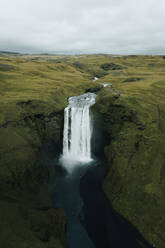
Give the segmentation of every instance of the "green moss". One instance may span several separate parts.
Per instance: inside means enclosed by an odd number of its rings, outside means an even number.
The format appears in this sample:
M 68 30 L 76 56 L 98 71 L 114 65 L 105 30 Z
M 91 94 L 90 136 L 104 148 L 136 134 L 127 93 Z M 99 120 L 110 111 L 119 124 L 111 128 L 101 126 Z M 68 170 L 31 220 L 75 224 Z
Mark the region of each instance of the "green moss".
M 9 199 L 5 200 L 0 199 L 0 218 L 1 222 L 0 231 L 0 243 L 2 247 L 7 248 L 13 248 L 17 247 L 19 248 L 26 247 L 37 248 L 35 247 L 52 248 L 60 248 L 65 246 L 65 215 L 63 211 L 52 209 L 47 210 L 43 211 L 39 211 L 34 208 L 34 203 L 32 209 L 29 205 L 29 203 L 23 200 L 23 197 L 21 197 L 21 202 L 15 202 Z

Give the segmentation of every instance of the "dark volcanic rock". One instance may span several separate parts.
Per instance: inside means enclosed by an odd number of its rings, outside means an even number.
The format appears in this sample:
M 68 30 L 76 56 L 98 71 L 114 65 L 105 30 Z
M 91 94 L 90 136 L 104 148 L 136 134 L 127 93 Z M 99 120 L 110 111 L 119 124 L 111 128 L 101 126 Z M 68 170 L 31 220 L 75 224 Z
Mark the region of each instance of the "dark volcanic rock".
M 98 86 L 87 89 L 85 92 L 86 94 L 87 92 L 94 93 L 99 91 L 104 87 L 102 85 L 100 86 Z
M 160 178 L 163 179 L 165 178 L 165 162 L 164 162 L 160 171 Z
M 134 77 L 130 77 L 132 78 L 128 78 L 123 81 L 124 82 L 136 82 L 142 80 L 144 78 Z
M 0 62 L 0 71 L 10 71 L 16 69 L 16 67 L 11 65 L 5 64 L 1 64 Z
M 120 65 L 113 63 L 105 63 L 101 65 L 101 68 L 106 71 L 111 70 L 120 70 L 124 68 Z

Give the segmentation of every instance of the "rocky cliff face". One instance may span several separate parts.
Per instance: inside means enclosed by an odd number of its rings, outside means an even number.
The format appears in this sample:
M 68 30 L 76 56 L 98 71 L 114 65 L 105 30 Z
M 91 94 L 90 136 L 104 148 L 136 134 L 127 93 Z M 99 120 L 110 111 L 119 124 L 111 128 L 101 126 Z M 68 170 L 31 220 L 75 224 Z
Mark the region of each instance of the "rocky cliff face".
M 63 247 L 65 244 L 65 215 L 63 211 L 57 210 L 52 207 L 51 198 L 51 184 L 54 183 L 52 179 L 55 173 L 55 158 L 60 151 L 61 141 L 61 134 L 63 123 L 63 112 L 55 113 L 53 112 L 48 115 L 40 112 L 32 114 L 29 110 L 35 107 L 35 102 L 18 102 L 19 106 L 25 110 L 24 114 L 20 120 L 1 123 L 0 132 L 1 141 L 0 146 L 0 210 L 0 218 L 2 223 L 0 233 L 1 245 L 5 247 Z
M 104 147 L 104 151 L 107 164 L 107 175 L 104 182 L 104 190 L 112 203 L 113 207 L 123 216 L 131 222 L 143 235 L 150 243 L 156 247 L 164 248 L 164 240 L 165 212 L 164 208 L 165 204 L 164 189 L 165 185 L 164 170 L 164 129 L 163 109 L 156 106 L 152 109 L 152 113 L 147 112 L 146 109 L 139 109 L 138 106 L 139 102 L 133 103 L 130 98 L 121 95 L 121 97 L 117 99 L 115 98 L 114 94 L 109 92 L 109 89 L 105 89 L 99 96 L 96 104 L 93 108 L 95 115 L 103 121 L 102 125 L 103 125 L 106 138 L 109 137 L 109 144 Z

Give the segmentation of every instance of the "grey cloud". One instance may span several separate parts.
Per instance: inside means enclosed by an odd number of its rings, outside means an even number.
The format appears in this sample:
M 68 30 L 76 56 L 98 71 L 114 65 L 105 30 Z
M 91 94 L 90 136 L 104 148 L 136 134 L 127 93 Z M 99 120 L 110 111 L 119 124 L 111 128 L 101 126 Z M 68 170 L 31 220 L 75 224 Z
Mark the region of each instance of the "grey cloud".
M 0 50 L 9 50 L 27 52 L 54 52 L 58 51 L 85 52 L 99 52 L 123 54 L 129 54 L 133 53 L 142 54 L 160 54 L 165 53 L 165 14 L 165 0 L 159 0 L 87 0 L 37 0 L 0 0 Z

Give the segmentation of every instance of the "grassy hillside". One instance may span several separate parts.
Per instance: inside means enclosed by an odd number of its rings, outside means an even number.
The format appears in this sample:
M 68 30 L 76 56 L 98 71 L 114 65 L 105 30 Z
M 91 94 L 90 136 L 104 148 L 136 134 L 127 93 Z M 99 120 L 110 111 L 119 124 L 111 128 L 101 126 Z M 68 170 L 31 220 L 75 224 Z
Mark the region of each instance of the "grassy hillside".
M 54 152 L 59 150 L 59 143 L 61 138 L 63 123 L 63 110 L 66 105 L 68 96 L 81 94 L 87 89 L 97 86 L 102 82 L 111 83 L 113 87 L 107 87 L 98 92 L 97 102 L 93 109 L 102 118 L 109 143 L 104 149 L 107 162 L 108 173 L 104 185 L 104 189 L 115 209 L 132 222 L 148 241 L 160 248 L 165 248 L 165 196 L 164 192 L 165 186 L 165 96 L 165 59 L 160 56 L 121 56 L 99 55 L 62 56 L 32 55 L 16 55 L 0 54 L 0 196 L 2 215 L 6 207 L 12 208 L 18 219 L 29 218 L 40 226 L 44 225 L 47 216 L 51 216 L 50 209 L 43 213 L 42 224 L 34 219 L 34 214 L 29 213 L 27 218 L 19 214 L 17 208 L 19 206 L 18 197 L 27 188 L 35 192 L 39 184 L 45 180 L 40 172 L 39 157 L 43 144 L 47 142 L 54 142 Z M 64 232 L 63 224 L 65 220 L 64 215 L 60 213 L 55 213 L 56 217 L 53 226 L 49 227 L 39 235 L 35 231 L 34 225 L 20 224 L 17 230 L 21 230 L 21 225 L 25 226 L 25 232 L 30 233 L 28 238 L 23 235 L 21 239 L 16 231 L 10 232 L 7 227 L 3 237 L 10 236 L 15 240 L 13 244 L 18 247 L 33 247 L 29 242 L 35 238 L 34 247 L 64 247 L 63 237 L 58 238 L 58 232 Z M 13 203 L 13 186 L 18 190 L 15 197 L 17 201 Z M 7 216 L 5 220 L 6 226 L 10 226 L 11 217 Z M 51 233 L 50 228 L 58 228 L 55 236 Z M 100 78 L 97 82 L 93 82 L 94 75 Z M 43 243 L 46 231 L 47 234 L 47 244 Z M 5 242 L 2 247 L 9 247 Z

